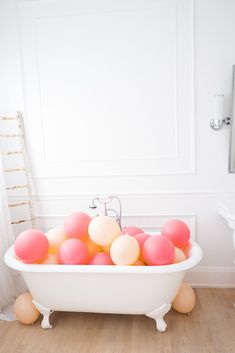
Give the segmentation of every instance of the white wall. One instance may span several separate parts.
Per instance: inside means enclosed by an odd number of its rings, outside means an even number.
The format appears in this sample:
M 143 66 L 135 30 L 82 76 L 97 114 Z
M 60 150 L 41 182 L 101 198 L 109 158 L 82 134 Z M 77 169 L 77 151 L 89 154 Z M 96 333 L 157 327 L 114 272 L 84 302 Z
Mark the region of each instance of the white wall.
M 118 194 L 122 198 L 125 224 L 134 223 L 147 229 L 159 229 L 166 219 L 176 217 L 184 219 L 190 226 L 192 235 L 204 250 L 204 258 L 200 266 L 191 273 L 189 280 L 196 285 L 235 286 L 233 262 L 232 235 L 224 221 L 217 215 L 216 206 L 218 200 L 231 199 L 235 196 L 234 175 L 228 174 L 228 154 L 229 128 L 214 133 L 209 127 L 212 111 L 212 96 L 219 93 L 226 94 L 225 113 L 229 115 L 229 101 L 231 89 L 232 66 L 235 62 L 235 50 L 232 44 L 235 31 L 234 13 L 235 3 L 231 0 L 195 0 L 194 4 L 190 0 L 144 1 L 144 11 L 142 1 L 111 2 L 101 1 L 97 4 L 90 1 L 23 1 L 19 2 L 2 0 L 0 6 L 1 76 L 1 97 L 0 114 L 11 114 L 20 108 L 25 115 L 32 166 L 35 202 L 40 226 L 45 229 L 62 223 L 65 216 L 71 212 L 81 209 L 87 212 L 89 201 L 93 195 L 112 193 Z M 101 144 L 107 132 L 106 143 L 111 149 Z M 109 77 L 113 74 L 113 64 L 117 69 L 118 75 Z M 110 139 L 110 131 L 118 134 Z M 128 83 L 122 84 L 125 77 L 129 78 Z M 97 44 L 96 51 L 88 51 Z M 123 53 L 128 56 L 128 60 L 123 60 Z M 148 63 L 148 57 L 155 59 Z

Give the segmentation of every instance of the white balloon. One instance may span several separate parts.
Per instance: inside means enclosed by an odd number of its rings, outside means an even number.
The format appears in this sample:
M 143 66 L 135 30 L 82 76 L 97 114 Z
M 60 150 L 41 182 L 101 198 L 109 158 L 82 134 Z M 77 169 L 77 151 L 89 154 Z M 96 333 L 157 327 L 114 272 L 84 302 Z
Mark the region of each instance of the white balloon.
M 54 228 L 50 230 L 46 233 L 49 243 L 49 253 L 58 253 L 59 249 L 62 244 L 67 238 L 67 236 L 63 228 Z
M 88 231 L 90 239 L 95 243 L 99 245 L 104 246 L 110 245 L 113 241 L 115 239 L 120 235 L 121 235 L 121 230 L 119 226 L 116 221 L 112 218 L 107 216 L 98 216 L 91 220 L 91 221 L 88 228 Z

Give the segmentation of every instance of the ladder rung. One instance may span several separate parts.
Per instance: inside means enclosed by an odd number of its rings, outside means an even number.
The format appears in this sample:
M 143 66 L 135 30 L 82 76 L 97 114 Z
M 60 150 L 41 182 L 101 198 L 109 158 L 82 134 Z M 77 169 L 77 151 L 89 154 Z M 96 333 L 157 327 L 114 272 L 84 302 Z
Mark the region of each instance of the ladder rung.
M 12 117 L 8 116 L 10 117 L 5 116 L 1 116 L 0 119 L 1 120 L 18 120 L 18 117 Z
M 29 186 L 27 185 L 16 185 L 14 186 L 8 187 L 5 189 L 9 190 L 13 190 L 17 189 L 26 188 Z
M 9 169 L 5 169 L 3 170 L 5 173 L 18 172 L 26 171 L 26 169 L 24 168 L 13 168 Z
M 11 224 L 15 225 L 13 224 L 18 224 L 26 222 L 30 222 L 36 219 L 33 218 L 32 219 L 20 220 L 15 221 L 11 221 Z
M 8 151 L 4 152 L 0 152 L 0 155 L 9 155 L 22 154 L 22 151 Z
M 16 207 L 24 205 L 27 205 L 31 203 L 28 201 L 22 201 L 24 202 L 20 202 L 9 204 L 8 207 Z
M 0 134 L 1 139 L 2 138 L 7 138 L 18 137 L 22 136 L 19 134 Z

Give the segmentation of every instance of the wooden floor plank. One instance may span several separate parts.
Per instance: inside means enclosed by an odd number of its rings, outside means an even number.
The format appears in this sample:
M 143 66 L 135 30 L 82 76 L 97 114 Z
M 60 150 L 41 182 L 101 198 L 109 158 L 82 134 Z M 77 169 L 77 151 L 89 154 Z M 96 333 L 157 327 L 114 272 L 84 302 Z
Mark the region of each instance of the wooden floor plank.
M 177 313 L 172 309 L 165 317 L 168 327 L 165 333 L 157 332 L 154 320 L 144 316 L 118 315 L 75 313 L 53 313 L 51 321 L 54 329 L 48 330 L 42 330 L 39 321 L 31 326 L 23 325 L 18 322 L 8 322 L 0 321 L 0 353 L 101 353 L 207 353 L 235 353 L 235 309 L 233 305 L 235 301 L 235 289 L 196 289 L 196 306 L 191 316 Z

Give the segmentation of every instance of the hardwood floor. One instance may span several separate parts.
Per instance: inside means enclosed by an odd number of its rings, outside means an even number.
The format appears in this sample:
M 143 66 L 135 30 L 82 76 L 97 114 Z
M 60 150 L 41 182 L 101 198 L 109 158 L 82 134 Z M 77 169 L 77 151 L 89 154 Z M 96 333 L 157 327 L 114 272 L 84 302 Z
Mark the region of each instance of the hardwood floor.
M 235 289 L 196 289 L 197 300 L 196 306 L 191 316 L 179 314 L 172 310 L 165 317 L 169 329 L 164 333 L 156 332 L 154 320 L 143 316 L 110 315 L 98 314 L 68 313 L 54 313 L 51 320 L 54 329 L 48 330 L 42 330 L 39 322 L 31 326 L 26 326 L 16 322 L 6 322 L 0 321 L 0 353 L 108 353 L 235 353 L 235 310 L 233 306 L 235 299 Z

